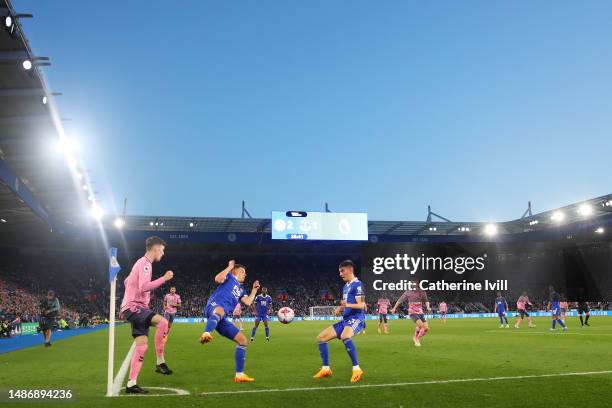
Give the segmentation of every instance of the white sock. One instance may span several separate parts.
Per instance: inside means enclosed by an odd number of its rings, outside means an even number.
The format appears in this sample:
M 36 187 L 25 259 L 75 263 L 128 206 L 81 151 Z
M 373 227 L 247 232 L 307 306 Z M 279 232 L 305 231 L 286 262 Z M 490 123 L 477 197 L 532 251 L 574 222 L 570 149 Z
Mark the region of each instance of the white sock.
M 159 365 L 165 363 L 165 361 L 164 356 L 157 356 L 157 365 Z
M 322 366 L 322 369 L 330 369 L 330 366 Z
M 359 365 L 354 365 L 353 368 L 353 370 L 360 370 L 360 369 Z
M 137 381 L 136 383 L 136 380 L 128 380 L 127 385 L 127 387 L 131 387 L 135 385 L 136 385 Z
M 242 373 L 244 372 L 236 372 L 236 377 L 238 377 L 244 374 Z

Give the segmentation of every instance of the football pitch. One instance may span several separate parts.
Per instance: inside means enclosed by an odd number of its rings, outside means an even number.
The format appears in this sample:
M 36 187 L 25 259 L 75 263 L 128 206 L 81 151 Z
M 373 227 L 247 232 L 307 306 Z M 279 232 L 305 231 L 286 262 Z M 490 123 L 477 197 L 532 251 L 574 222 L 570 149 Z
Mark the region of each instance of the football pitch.
M 151 401 L 152 396 L 132 396 L 106 397 L 107 330 L 57 341 L 51 348 L 33 347 L 1 355 L 0 389 L 72 389 L 74 401 L 46 402 L 37 405 L 137 407 L 143 404 L 186 406 L 233 407 L 371 406 L 376 407 L 455 406 L 476 407 L 552 406 L 594 407 L 607 405 L 612 398 L 612 319 L 593 316 L 590 327 L 581 327 L 577 318 L 568 318 L 569 332 L 549 332 L 550 318 L 535 318 L 536 328 L 528 329 L 525 323 L 521 329 L 500 329 L 497 319 L 450 319 L 444 325 L 438 319 L 430 321 L 430 332 L 422 340 L 423 347 L 415 348 L 411 340 L 414 326 L 410 320 L 390 321 L 390 335 L 377 335 L 375 321 L 367 322 L 367 334 L 357 336 L 355 342 L 365 378 L 358 384 L 350 384 L 351 364 L 343 345 L 340 341 L 330 342 L 330 361 L 334 377 L 318 380 L 311 378 L 321 366 L 315 337 L 329 322 L 295 322 L 288 325 L 271 323 L 271 341 L 266 343 L 262 324 L 255 341 L 247 346 L 246 372 L 257 380 L 253 383 L 233 384 L 234 344 L 216 334 L 213 343 L 202 346 L 198 341 L 203 325 L 175 324 L 166 347 L 166 360 L 175 373 L 171 377 L 154 373 L 155 360 L 153 334 L 138 383 L 153 394 L 167 394 Z M 119 369 L 131 344 L 128 325 L 117 328 L 115 372 Z M 245 324 L 245 334 L 250 335 L 251 324 Z M 190 395 L 175 395 L 178 391 Z

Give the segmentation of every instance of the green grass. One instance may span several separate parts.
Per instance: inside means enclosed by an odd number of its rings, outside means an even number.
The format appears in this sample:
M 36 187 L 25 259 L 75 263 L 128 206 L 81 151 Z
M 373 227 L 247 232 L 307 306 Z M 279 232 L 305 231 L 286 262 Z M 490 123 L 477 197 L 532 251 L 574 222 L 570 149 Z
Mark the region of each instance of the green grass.
M 212 343 L 202 346 L 197 341 L 203 325 L 176 324 L 167 344 L 166 359 L 175 374 L 168 377 L 154 373 L 155 358 L 152 333 L 144 365 L 139 378 L 140 385 L 179 388 L 190 392 L 191 396 L 167 396 L 161 400 L 140 397 L 106 398 L 107 331 L 101 331 L 56 342 L 52 348 L 36 347 L 0 355 L 0 389 L 19 388 L 71 388 L 77 399 L 67 406 L 90 406 L 136 407 L 146 403 L 170 403 L 179 406 L 249 407 L 294 406 L 342 407 L 351 405 L 392 407 L 437 406 L 495 407 L 530 406 L 604 406 L 612 399 L 612 374 L 411 385 L 393 387 L 340 389 L 204 396 L 196 394 L 204 392 L 343 386 L 350 386 L 351 364 L 342 343 L 336 340 L 329 345 L 333 377 L 321 380 L 311 378 L 321 365 L 314 336 L 330 322 L 295 322 L 289 325 L 271 324 L 271 342 L 266 344 L 261 326 L 255 343 L 248 345 L 246 372 L 257 379 L 253 384 L 236 384 L 232 382 L 234 345 L 217 335 Z M 430 322 L 431 330 L 418 349 L 412 345 L 413 322 L 404 320 L 390 322 L 390 335 L 377 335 L 375 322 L 368 322 L 367 334 L 358 336 L 355 342 L 365 376 L 360 385 L 439 380 L 499 377 L 612 370 L 612 318 L 592 317 L 592 327 L 581 328 L 576 318 L 568 318 L 570 331 L 549 333 L 550 321 L 547 317 L 536 319 L 537 328 L 499 329 L 496 319 L 449 319 L 445 325 L 438 320 Z M 117 370 L 130 346 L 129 326 L 118 327 L 115 362 Z M 46 402 L 38 405 L 49 407 L 57 403 Z M 247 323 L 244 332 L 248 334 L 252 325 Z

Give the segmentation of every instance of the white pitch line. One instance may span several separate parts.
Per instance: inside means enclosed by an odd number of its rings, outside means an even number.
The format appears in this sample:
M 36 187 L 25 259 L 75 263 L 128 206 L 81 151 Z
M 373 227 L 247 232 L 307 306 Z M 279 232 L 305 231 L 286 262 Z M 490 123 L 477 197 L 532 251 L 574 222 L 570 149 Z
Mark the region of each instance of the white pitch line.
M 127 394 L 117 395 L 120 397 L 149 397 L 172 396 L 181 396 L 190 395 L 190 392 L 182 389 L 165 387 L 144 387 L 148 390 L 165 390 L 175 392 L 172 394 Z
M 129 367 L 135 348 L 135 342 L 133 342 L 114 380 L 112 388 L 112 396 L 118 396 Z
M 531 375 L 496 377 L 456 379 L 440 380 L 435 380 L 416 382 L 407 382 L 380 384 L 365 384 L 350 386 L 349 385 L 343 386 L 316 387 L 302 388 L 269 389 L 249 390 L 217 391 L 200 393 L 199 395 L 208 396 L 231 394 L 248 394 L 261 393 L 313 391 L 335 390 L 344 389 L 367 388 L 392 387 L 438 384 L 445 384 L 475 382 L 500 381 L 510 380 L 531 379 L 555 377 L 578 376 L 597 375 L 612 374 L 612 369 L 605 371 L 580 372 L 566 373 Z
M 527 331 L 509 331 L 508 332 L 519 334 L 542 334 L 551 335 L 557 334 L 565 336 L 566 335 L 571 335 L 592 336 L 612 336 L 612 333 L 581 333 L 558 330 L 556 331 L 531 331 L 533 330 Z M 505 332 L 500 329 L 498 330 L 487 330 L 484 332 L 495 333 L 501 333 Z

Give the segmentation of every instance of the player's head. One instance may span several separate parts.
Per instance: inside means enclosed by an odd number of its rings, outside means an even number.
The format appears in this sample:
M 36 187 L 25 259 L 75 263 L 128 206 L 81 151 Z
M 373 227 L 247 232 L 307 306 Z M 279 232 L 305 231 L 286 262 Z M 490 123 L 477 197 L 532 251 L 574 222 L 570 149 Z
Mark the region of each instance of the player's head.
M 166 244 L 164 240 L 156 236 L 151 236 L 146 239 L 145 244 L 147 253 L 151 256 L 153 262 L 159 262 L 164 255 L 165 246 Z
M 232 268 L 232 273 L 240 283 L 244 283 L 246 276 L 246 267 L 243 265 L 239 264 L 235 264 L 233 270 Z
M 527 296 L 527 292 L 525 291 L 523 291 L 522 294 L 522 296 Z
M 350 260 L 345 260 L 340 263 L 339 268 L 339 274 L 342 279 L 346 282 L 347 282 L 351 281 L 354 277 L 354 263 Z
M 502 296 L 501 293 L 502 292 L 497 292 L 496 295 L 498 298 Z
M 170 289 L 170 293 L 174 294 L 175 292 L 176 294 L 176 288 L 175 286 L 171 286 Z
M 267 287 L 263 287 L 262 289 L 262 293 L 264 296 L 267 295 L 268 291 Z
M 552 285 L 549 286 L 549 291 L 552 292 L 554 292 L 554 286 Z
M 48 290 L 47 295 L 46 294 L 47 299 L 51 300 L 54 299 L 55 295 L 55 292 L 52 290 Z

